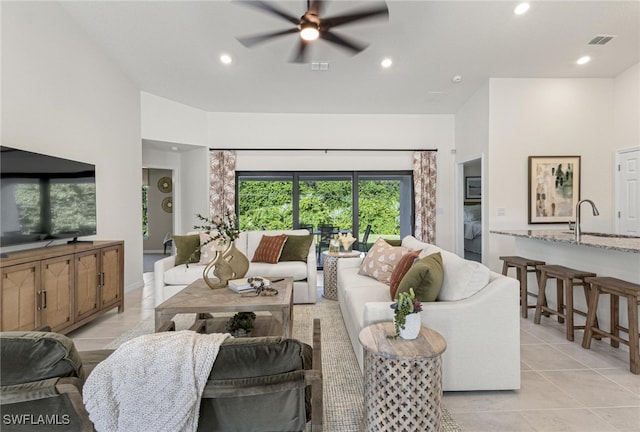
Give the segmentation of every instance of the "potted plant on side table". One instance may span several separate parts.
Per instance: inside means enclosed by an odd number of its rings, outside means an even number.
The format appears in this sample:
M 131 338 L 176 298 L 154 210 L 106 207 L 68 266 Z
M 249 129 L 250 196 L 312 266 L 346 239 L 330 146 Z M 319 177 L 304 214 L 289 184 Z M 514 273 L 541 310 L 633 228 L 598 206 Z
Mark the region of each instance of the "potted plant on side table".
M 400 292 L 397 296 L 396 301 L 389 306 L 394 310 L 394 323 L 396 334 L 388 337 L 394 339 L 399 336 L 403 339 L 409 340 L 417 337 L 420 331 L 421 325 L 420 313 L 423 309 L 420 301 L 416 299 L 413 288 L 410 288 L 409 292 Z
M 254 322 L 256 318 L 256 314 L 252 312 L 238 312 L 226 322 L 226 330 L 234 337 L 247 337 L 252 330 L 254 326 Z

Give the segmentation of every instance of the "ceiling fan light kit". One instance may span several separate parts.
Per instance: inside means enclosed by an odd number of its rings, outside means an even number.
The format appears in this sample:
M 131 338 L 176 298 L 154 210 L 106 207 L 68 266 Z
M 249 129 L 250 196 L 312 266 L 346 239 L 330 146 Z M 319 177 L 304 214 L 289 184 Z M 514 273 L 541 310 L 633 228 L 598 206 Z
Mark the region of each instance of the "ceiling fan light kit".
M 333 29 L 337 27 L 360 21 L 376 18 L 388 19 L 388 9 L 385 2 L 357 11 L 336 16 L 322 17 L 322 13 L 325 7 L 326 0 L 306 0 L 306 11 L 299 19 L 270 2 L 258 0 L 235 0 L 235 2 L 278 17 L 294 25 L 295 27 L 283 30 L 236 38 L 240 43 L 248 48 L 290 34 L 298 33 L 300 38 L 291 61 L 295 63 L 307 63 L 308 49 L 310 42 L 321 39 L 347 51 L 354 56 L 364 50 L 369 45 L 336 33 Z

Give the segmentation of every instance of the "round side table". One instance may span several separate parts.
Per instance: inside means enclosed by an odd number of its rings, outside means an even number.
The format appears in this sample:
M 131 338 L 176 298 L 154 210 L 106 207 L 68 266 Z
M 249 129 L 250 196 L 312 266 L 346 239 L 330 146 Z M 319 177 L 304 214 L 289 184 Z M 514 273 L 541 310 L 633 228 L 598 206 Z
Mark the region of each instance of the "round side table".
M 359 339 L 365 350 L 364 363 L 364 431 L 440 431 L 442 420 L 442 363 L 441 354 L 446 350 L 446 341 L 440 334 L 423 326 L 416 340 L 388 339 L 387 335 L 395 334 L 394 324 L 389 321 L 368 326 L 361 330 Z
M 337 263 L 340 258 L 356 258 L 361 255 L 361 251 L 356 251 L 336 253 L 328 253 L 327 251 L 323 251 L 322 253 L 324 257 L 323 277 L 324 281 L 323 293 L 323 297 L 332 300 L 338 300 L 337 293 Z

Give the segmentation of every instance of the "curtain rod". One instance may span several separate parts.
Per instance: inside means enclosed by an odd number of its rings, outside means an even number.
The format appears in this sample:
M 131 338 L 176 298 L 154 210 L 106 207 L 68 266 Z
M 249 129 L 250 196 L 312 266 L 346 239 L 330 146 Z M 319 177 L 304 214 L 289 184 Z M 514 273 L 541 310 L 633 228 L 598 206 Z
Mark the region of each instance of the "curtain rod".
M 437 149 L 351 149 L 347 148 L 331 149 L 320 149 L 298 148 L 209 148 L 209 150 L 216 151 L 324 151 L 325 153 L 332 152 L 404 152 L 427 151 L 437 152 Z

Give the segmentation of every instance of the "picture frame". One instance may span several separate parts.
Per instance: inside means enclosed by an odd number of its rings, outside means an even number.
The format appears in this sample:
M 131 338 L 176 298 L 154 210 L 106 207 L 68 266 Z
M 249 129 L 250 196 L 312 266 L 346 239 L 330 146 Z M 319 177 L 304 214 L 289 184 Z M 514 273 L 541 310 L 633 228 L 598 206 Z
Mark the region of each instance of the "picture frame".
M 528 224 L 548 224 L 567 223 L 575 220 L 575 208 L 580 199 L 581 156 L 529 156 L 528 161 Z
M 470 176 L 465 178 L 465 199 L 470 200 L 481 200 L 481 176 Z

